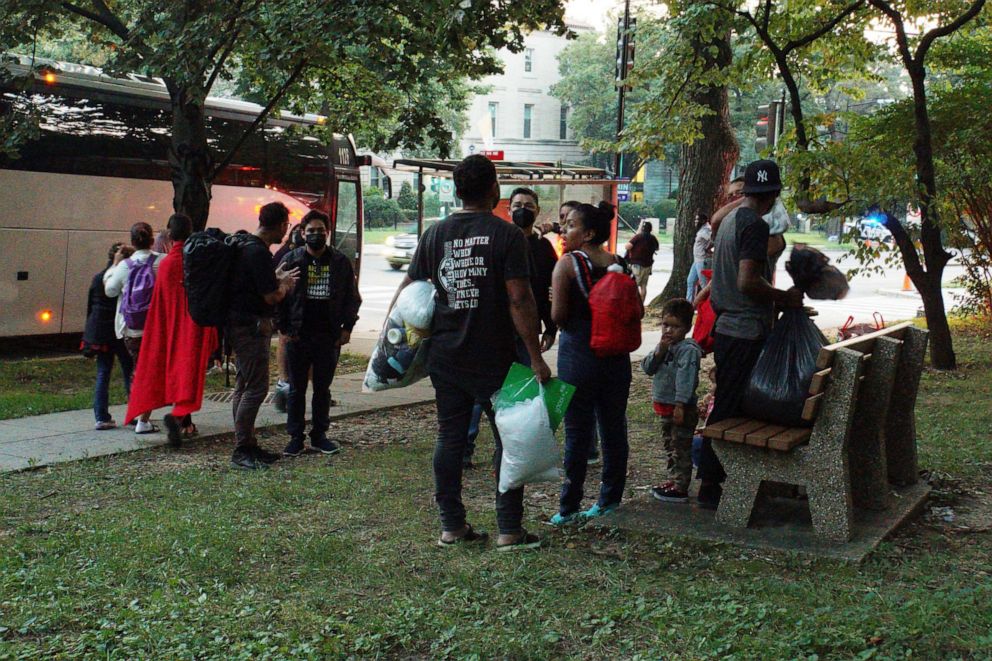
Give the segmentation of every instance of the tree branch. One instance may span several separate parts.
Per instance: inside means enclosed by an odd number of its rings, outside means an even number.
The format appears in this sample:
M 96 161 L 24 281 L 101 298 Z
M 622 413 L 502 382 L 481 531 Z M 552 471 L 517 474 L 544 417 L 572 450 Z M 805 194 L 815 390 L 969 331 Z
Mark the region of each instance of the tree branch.
M 922 37 L 914 55 L 914 59 L 918 62 L 922 63 L 928 50 L 936 39 L 952 34 L 980 13 L 985 4 L 986 0 L 975 0 L 966 12 L 950 23 L 933 29 L 925 33 Z
M 231 163 L 237 152 L 250 135 L 261 125 L 265 122 L 271 112 L 292 85 L 302 73 L 307 63 L 307 59 L 301 59 L 294 68 L 287 79 L 252 123 L 243 133 L 236 143 L 224 158 L 213 170 L 210 177 L 211 181 Z
M 233 30 L 227 46 L 214 65 L 213 70 L 207 80 L 204 89 L 208 94 L 224 66 L 224 65 L 234 48 L 236 44 L 242 28 L 239 26 Z M 211 56 L 210 61 L 213 61 L 213 56 Z
M 832 30 L 843 20 L 848 16 L 859 9 L 864 5 L 864 0 L 857 0 L 846 7 L 829 21 L 816 30 L 807 34 L 800 38 L 789 42 L 783 47 L 783 51 L 787 54 L 796 48 L 800 48 L 809 44 L 823 36 Z M 979 0 L 983 2 L 986 0 Z
M 130 31 L 118 17 L 113 12 L 103 0 L 92 0 L 92 1 L 103 21 L 100 21 L 119 37 L 125 41 L 130 39 L 131 35 Z

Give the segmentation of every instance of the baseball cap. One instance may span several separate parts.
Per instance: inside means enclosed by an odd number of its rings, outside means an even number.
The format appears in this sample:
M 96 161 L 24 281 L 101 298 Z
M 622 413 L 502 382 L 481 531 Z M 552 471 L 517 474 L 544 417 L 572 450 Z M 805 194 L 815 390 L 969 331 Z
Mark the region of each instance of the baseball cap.
M 744 175 L 744 181 L 743 194 L 756 194 L 779 191 L 782 187 L 779 168 L 774 161 L 764 159 L 750 163 L 746 168 Z

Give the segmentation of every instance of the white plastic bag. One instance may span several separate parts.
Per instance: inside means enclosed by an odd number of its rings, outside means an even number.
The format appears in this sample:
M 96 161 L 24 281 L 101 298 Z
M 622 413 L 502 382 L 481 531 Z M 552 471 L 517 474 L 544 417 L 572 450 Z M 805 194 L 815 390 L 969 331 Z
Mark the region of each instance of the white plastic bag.
M 430 329 L 434 311 L 434 286 L 428 281 L 415 281 L 402 290 L 386 322 L 370 358 L 362 388 L 363 393 L 407 386 L 427 376 L 427 363 Z
M 555 481 L 561 478 L 561 462 L 560 453 L 551 426 L 542 388 L 538 397 L 517 402 L 503 408 L 496 408 L 495 419 L 503 447 L 498 488 L 500 493 L 531 483 L 546 481 Z
M 409 326 L 422 331 L 429 331 L 433 317 L 435 302 L 435 288 L 429 281 L 415 281 L 403 289 L 398 296 L 393 312 Z

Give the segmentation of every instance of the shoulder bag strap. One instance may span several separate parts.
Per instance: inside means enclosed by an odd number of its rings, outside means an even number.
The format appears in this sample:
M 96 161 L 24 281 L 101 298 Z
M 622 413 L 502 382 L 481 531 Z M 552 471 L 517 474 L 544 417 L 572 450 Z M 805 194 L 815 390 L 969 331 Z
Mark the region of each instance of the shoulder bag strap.
M 580 290 L 587 299 L 593 286 L 592 275 L 591 271 L 592 267 L 590 258 L 582 251 L 571 251 L 570 253 L 577 277 L 577 282 Z

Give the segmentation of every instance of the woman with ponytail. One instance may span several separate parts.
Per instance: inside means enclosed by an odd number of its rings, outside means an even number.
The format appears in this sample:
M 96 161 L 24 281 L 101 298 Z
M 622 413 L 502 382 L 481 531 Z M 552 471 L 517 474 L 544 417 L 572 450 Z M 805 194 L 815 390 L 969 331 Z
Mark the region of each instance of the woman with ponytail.
M 625 486 L 629 448 L 627 435 L 626 410 L 631 380 L 631 366 L 629 353 L 598 358 L 590 347 L 592 316 L 587 297 L 591 287 L 611 269 L 629 270 L 625 262 L 605 249 L 604 244 L 610 237 L 615 208 L 604 201 L 598 205 L 580 204 L 569 212 L 562 230 L 567 254 L 558 261 L 552 277 L 552 317 L 561 330 L 558 357 L 558 377 L 575 386 L 576 390 L 565 418 L 565 481 L 561 490 L 559 510 L 550 521 L 552 525 L 563 525 L 609 513 L 620 504 Z M 580 512 L 584 483 L 598 419 L 602 452 L 602 480 L 597 503 L 587 511 Z

